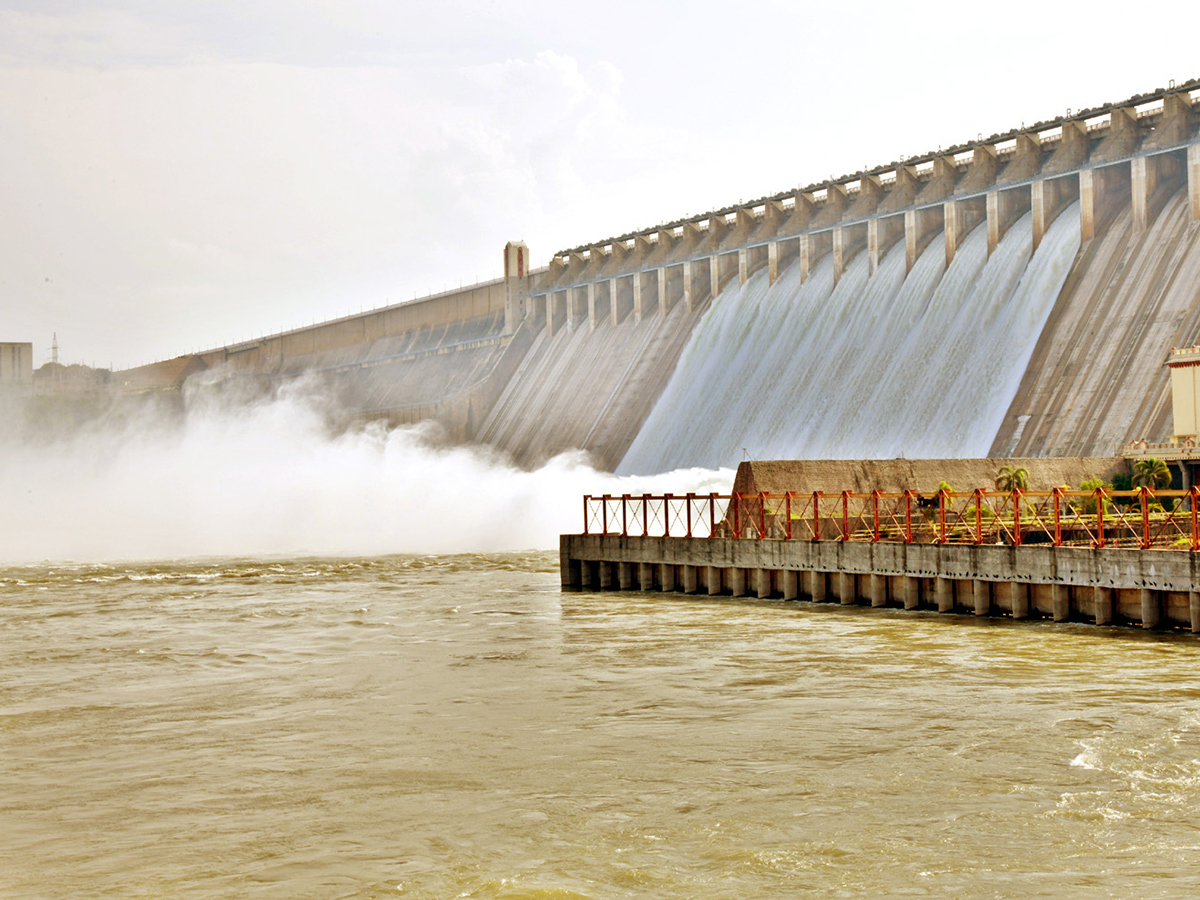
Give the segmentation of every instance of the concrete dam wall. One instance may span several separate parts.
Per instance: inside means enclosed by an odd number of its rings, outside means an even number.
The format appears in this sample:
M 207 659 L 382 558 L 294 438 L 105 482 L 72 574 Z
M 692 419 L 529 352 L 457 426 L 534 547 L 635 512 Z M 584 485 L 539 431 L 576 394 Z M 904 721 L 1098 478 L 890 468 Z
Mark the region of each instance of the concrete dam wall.
M 326 383 L 353 418 L 383 418 L 396 424 L 434 418 L 457 440 L 488 443 L 530 467 L 563 450 L 583 448 L 604 468 L 639 474 L 692 465 L 729 465 L 742 458 L 822 458 L 1111 456 L 1129 439 L 1166 439 L 1172 430 L 1165 358 L 1171 347 L 1200 340 L 1200 122 L 1192 82 L 700 216 L 556 253 L 546 268 L 530 271 L 524 245 L 508 245 L 505 279 L 272 337 L 116 375 L 130 389 L 168 385 L 198 369 L 226 367 L 254 377 L 291 378 L 306 372 Z

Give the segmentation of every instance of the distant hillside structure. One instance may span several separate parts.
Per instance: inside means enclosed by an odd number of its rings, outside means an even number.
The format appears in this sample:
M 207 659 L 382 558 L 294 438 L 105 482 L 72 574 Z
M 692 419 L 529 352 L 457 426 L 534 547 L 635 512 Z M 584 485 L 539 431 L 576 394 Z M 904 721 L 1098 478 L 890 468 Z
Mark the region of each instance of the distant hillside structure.
M 33 373 L 33 393 L 38 395 L 69 396 L 89 396 L 107 392 L 112 382 L 111 372 L 107 369 L 99 369 L 77 363 L 66 365 L 53 361 L 43 365 Z
M 0 342 L 0 390 L 11 390 L 26 391 L 30 390 L 33 382 L 32 343 L 26 342 Z

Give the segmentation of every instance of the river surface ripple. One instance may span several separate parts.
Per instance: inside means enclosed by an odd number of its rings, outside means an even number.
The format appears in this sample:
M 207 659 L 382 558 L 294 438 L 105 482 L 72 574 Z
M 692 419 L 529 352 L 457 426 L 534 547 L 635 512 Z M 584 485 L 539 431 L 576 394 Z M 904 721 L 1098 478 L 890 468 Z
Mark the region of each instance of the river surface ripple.
M 555 554 L 193 561 L 146 565 L 9 567 L 0 577 L 0 897 L 494 898 L 1063 897 L 1195 897 L 1200 814 L 1200 641 L 1083 626 L 1027 625 L 794 603 L 640 594 L 559 594 Z

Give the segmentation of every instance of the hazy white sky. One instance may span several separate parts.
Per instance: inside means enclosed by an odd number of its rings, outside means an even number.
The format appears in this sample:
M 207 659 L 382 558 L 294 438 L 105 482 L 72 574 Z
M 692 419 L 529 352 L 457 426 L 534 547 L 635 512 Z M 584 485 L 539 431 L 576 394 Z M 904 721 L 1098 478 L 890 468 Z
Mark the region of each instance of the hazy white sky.
M 1129 4 L 1029 2 L 936 4 L 793 2 L 633 2 L 294 0 L 72 2 L 0 0 L 0 340 L 32 340 L 36 366 L 49 358 L 50 334 L 57 332 L 64 360 L 125 367 L 214 346 L 499 274 L 504 241 L 523 237 L 541 265 L 554 251 L 1040 120 L 1200 75 L 1195 4 L 1163 2 L 1138 10 Z

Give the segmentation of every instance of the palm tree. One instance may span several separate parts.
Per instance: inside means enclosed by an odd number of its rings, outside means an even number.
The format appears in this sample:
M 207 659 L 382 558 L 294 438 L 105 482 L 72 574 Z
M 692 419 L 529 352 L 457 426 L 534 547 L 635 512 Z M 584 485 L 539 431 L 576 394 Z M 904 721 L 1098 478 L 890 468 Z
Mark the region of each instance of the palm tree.
M 1018 489 L 1023 491 L 1027 489 L 1029 473 L 1026 468 L 1006 465 L 999 470 L 995 479 L 995 486 L 998 491 L 1011 492 Z
M 1146 458 L 1135 462 L 1133 466 L 1134 470 L 1132 481 L 1133 486 L 1153 489 L 1162 488 L 1170 485 L 1172 478 L 1168 465 L 1164 461 L 1154 458 Z

